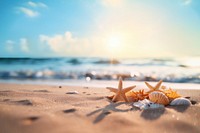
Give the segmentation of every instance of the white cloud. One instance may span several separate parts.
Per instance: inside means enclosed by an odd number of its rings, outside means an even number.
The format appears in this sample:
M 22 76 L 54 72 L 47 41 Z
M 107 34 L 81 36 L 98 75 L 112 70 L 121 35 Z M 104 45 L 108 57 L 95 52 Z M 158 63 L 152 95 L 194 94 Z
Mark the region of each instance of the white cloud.
M 77 41 L 77 39 L 72 37 L 72 36 L 71 32 L 67 32 L 63 35 L 56 35 L 52 37 L 51 37 L 44 35 L 40 35 L 39 37 L 41 42 L 43 43 L 47 43 L 51 49 L 55 52 L 63 52 L 67 51 L 68 47 L 71 45 L 76 45 Z
M 29 17 L 37 17 L 39 14 L 39 12 L 32 10 L 28 8 L 22 7 L 20 7 L 19 10 L 20 11 Z
M 6 43 L 7 44 L 14 44 L 15 42 L 11 40 L 7 40 Z
M 183 0 L 183 5 L 188 5 L 192 3 L 192 0 Z
M 26 38 L 21 38 L 20 41 L 20 47 L 22 51 L 28 53 L 29 52 L 28 41 Z
M 36 17 L 40 15 L 39 11 L 41 11 L 38 9 L 45 8 L 49 7 L 45 4 L 41 2 L 36 2 L 38 3 L 30 1 L 26 3 L 28 5 L 25 7 L 23 6 L 18 8 L 18 12 L 19 11 L 23 13 L 29 17 Z
M 45 7 L 43 8 L 49 7 L 45 4 L 40 2 L 38 4 L 39 7 Z
M 9 52 L 13 52 L 14 48 L 14 46 L 15 42 L 11 40 L 7 40 L 6 43 L 5 49 Z
M 31 1 L 30 1 L 26 3 L 28 4 L 28 5 L 33 7 L 37 7 L 37 4 Z
M 44 8 L 49 7 L 47 5 L 41 2 L 35 3 L 37 2 L 28 1 L 30 2 L 27 2 L 28 5 L 32 7 L 40 7 Z
M 59 55 L 66 56 L 78 56 L 95 55 L 95 54 L 97 55 L 99 53 L 93 53 L 97 51 L 95 51 L 93 46 L 92 44 L 98 45 L 99 49 L 101 50 L 101 46 L 100 46 L 101 41 L 99 39 L 89 38 L 84 38 L 74 37 L 71 32 L 68 31 L 63 34 L 58 34 L 53 36 L 41 35 L 40 34 L 39 39 L 41 43 L 46 45 L 54 52 Z M 102 55 L 102 52 L 101 53 Z
M 27 53 L 30 52 L 29 47 L 28 40 L 25 38 L 20 38 L 18 42 L 17 40 L 16 42 L 11 40 L 7 40 L 5 43 L 5 48 L 7 52 L 12 52 L 20 50 L 23 52 Z

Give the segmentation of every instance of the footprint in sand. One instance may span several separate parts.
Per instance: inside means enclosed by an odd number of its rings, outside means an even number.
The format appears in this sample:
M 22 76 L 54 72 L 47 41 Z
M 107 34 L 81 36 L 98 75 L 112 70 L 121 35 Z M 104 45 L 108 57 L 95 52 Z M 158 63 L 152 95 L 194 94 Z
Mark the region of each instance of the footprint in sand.
M 50 92 L 47 90 L 34 90 L 34 92 Z
M 100 97 L 88 97 L 89 100 L 101 100 L 105 98 L 102 96 L 98 96 Z
M 26 125 L 30 125 L 35 121 L 39 119 L 40 118 L 36 116 L 33 116 L 23 119 L 23 124 Z
M 3 102 L 7 102 L 11 100 L 9 99 L 4 99 Z
M 72 113 L 76 111 L 77 110 L 73 108 L 71 109 L 63 110 L 64 113 Z
M 13 101 L 10 99 L 4 99 L 3 102 L 7 102 L 13 104 L 23 105 L 32 106 L 34 104 L 29 100 L 25 100 Z
M 17 104 L 26 105 L 32 106 L 34 104 L 29 100 L 21 100 L 19 101 L 15 101 Z

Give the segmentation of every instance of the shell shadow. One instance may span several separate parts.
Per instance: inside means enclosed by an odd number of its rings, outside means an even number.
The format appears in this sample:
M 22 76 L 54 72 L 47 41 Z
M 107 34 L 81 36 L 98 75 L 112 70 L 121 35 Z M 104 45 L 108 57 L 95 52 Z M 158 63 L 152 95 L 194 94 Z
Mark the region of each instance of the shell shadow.
M 177 111 L 177 112 L 181 112 L 181 113 L 185 112 L 188 108 L 190 106 L 186 105 L 179 105 L 175 106 L 168 106 L 167 108 L 173 109 Z
M 158 108 L 156 109 L 149 109 L 143 110 L 140 116 L 147 120 L 155 120 L 161 117 L 161 115 L 163 115 L 165 111 L 165 108 Z
M 123 104 L 125 104 L 125 102 L 121 102 L 117 103 L 110 102 L 110 104 L 106 105 L 104 108 L 98 109 L 94 111 L 93 111 L 90 113 L 86 115 L 89 117 L 99 112 L 101 112 L 95 119 L 93 122 L 95 124 L 99 122 L 105 118 L 105 117 L 113 112 L 126 112 L 132 110 L 130 109 L 123 109 L 125 110 L 121 109 L 117 109 L 117 107 Z

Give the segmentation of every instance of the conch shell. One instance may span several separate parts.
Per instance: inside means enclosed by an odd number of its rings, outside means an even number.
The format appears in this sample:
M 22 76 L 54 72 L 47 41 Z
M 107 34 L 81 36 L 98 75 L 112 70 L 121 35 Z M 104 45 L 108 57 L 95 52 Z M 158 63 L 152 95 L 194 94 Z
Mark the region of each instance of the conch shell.
M 187 98 L 179 97 L 181 98 L 177 98 L 173 100 L 170 104 L 171 105 L 187 105 L 187 106 L 191 105 L 191 104 L 190 100 L 186 99 Z
M 162 92 L 154 91 L 150 93 L 149 96 L 149 100 L 155 103 L 161 104 L 164 105 L 168 105 L 169 104 L 169 100 L 168 97 Z

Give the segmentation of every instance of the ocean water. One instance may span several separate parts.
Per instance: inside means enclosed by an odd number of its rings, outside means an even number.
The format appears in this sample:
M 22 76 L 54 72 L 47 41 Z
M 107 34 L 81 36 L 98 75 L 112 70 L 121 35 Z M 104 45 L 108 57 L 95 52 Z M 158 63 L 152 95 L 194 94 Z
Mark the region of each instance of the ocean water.
M 161 79 L 166 82 L 181 83 L 200 83 L 200 57 L 185 58 L 179 59 L 155 59 L 151 58 L 133 59 L 123 59 L 115 60 L 117 59 L 95 58 L 75 58 L 69 57 L 67 58 L 0 58 L 0 80 L 47 80 L 81 80 L 89 82 L 93 80 L 117 80 L 121 76 L 124 80 L 131 81 L 157 81 Z

